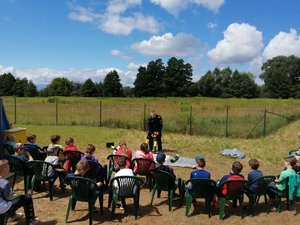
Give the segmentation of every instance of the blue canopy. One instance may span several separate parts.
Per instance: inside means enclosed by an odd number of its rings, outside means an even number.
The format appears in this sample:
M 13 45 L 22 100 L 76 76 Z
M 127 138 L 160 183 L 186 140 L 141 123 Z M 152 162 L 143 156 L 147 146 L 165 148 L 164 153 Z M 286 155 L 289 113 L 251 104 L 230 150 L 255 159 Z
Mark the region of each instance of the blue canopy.
M 5 113 L 4 107 L 2 101 L 2 99 L 0 99 L 0 129 L 1 131 L 6 130 L 10 128 L 10 126 Z

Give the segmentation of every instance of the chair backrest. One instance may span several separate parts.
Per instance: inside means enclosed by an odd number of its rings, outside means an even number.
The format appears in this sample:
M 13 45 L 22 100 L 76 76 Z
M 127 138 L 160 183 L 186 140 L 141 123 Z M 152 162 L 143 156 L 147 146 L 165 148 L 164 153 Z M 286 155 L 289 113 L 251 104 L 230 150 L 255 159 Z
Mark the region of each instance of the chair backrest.
M 136 158 L 132 160 L 132 165 L 131 163 L 132 170 L 134 170 L 134 173 L 137 174 L 141 175 L 145 175 L 149 174 L 150 170 L 154 168 L 155 162 L 153 160 L 141 158 Z M 134 169 L 135 167 L 137 168 L 135 171 Z
M 269 184 L 275 180 L 277 178 L 274 176 L 264 176 L 257 178 L 250 183 L 247 184 L 248 187 L 255 185 L 256 189 L 251 191 L 256 191 L 254 192 L 258 195 L 265 195 L 267 192 Z
M 109 169 L 115 172 L 119 171 L 119 166 L 118 168 L 117 162 L 119 157 L 122 157 L 126 159 L 126 164 L 128 161 L 131 165 L 131 160 L 130 158 L 123 155 L 109 155 L 107 158 L 108 161 L 109 159 Z
M 185 185 L 187 185 L 191 184 L 191 189 L 189 189 L 189 194 L 194 198 L 204 198 L 210 196 L 211 196 L 215 193 L 216 187 L 216 183 L 214 180 L 202 178 L 193 178 L 185 182 Z
M 34 171 L 35 177 L 38 180 L 46 180 L 50 177 L 48 176 L 54 175 L 51 173 L 54 173 L 55 169 L 55 168 L 51 163 L 43 161 L 37 160 L 33 160 L 28 162 L 29 167 Z
M 13 155 L 14 153 L 13 147 L 11 145 L 4 143 L 3 146 L 5 150 L 6 150 L 9 155 Z
M 155 181 L 156 186 L 157 184 L 158 189 L 165 191 L 172 190 L 174 188 L 175 184 L 175 180 L 173 175 L 165 171 L 156 169 L 151 170 L 151 172 L 153 174 Z
M 24 148 L 28 151 L 35 161 L 36 160 L 43 160 L 45 159 L 47 155 L 46 156 L 46 151 L 44 154 L 39 152 L 43 150 L 39 147 L 40 146 L 29 144 L 24 144 Z
M 22 176 L 27 175 L 30 173 L 29 168 L 26 162 L 16 156 L 12 155 L 9 155 L 8 158 L 11 170 L 17 174 Z
M 121 176 L 113 178 L 110 182 L 110 190 L 112 190 L 114 188 L 118 189 L 117 193 L 120 198 L 122 197 L 126 198 L 133 197 L 138 194 L 139 194 L 140 188 L 140 186 L 142 182 L 140 178 L 132 176 Z
M 95 195 L 99 190 L 96 183 L 92 180 L 87 178 L 75 176 L 71 176 L 73 177 L 67 177 L 65 181 L 68 185 L 69 183 L 72 189 L 72 194 L 74 198 L 78 201 L 82 201 L 87 202 L 93 198 L 94 198 L 98 197 Z
M 227 190 L 226 198 L 229 199 L 234 199 L 238 198 L 240 194 L 241 194 L 245 187 L 245 185 L 247 182 L 247 180 L 230 180 L 223 182 L 220 186 L 221 191 L 224 186 Z
M 89 170 L 85 173 L 84 177 L 94 180 L 92 179 L 96 179 L 100 175 L 104 176 L 104 170 L 103 166 L 99 163 L 95 161 L 89 160 L 85 160 L 88 162 L 89 166 Z M 101 172 L 102 174 L 99 173 Z
M 75 168 L 77 164 L 81 159 L 84 154 L 84 153 L 78 150 L 65 150 L 64 152 L 63 150 L 64 157 L 65 155 L 66 160 L 70 160 L 70 165 L 73 169 L 74 172 L 75 170 Z

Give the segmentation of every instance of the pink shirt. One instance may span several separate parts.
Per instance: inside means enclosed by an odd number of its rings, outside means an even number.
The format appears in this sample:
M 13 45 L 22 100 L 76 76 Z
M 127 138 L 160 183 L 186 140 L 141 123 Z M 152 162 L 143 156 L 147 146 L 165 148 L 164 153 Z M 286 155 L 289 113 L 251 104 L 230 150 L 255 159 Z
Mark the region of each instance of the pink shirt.
M 151 151 L 147 152 L 144 152 L 140 150 L 139 149 L 136 153 L 135 158 L 141 158 L 145 159 L 154 160 L 153 153 Z M 134 170 L 134 172 L 136 172 L 138 168 L 137 169 L 137 165 L 135 165 Z M 149 172 L 152 168 L 153 169 L 153 165 L 149 167 Z

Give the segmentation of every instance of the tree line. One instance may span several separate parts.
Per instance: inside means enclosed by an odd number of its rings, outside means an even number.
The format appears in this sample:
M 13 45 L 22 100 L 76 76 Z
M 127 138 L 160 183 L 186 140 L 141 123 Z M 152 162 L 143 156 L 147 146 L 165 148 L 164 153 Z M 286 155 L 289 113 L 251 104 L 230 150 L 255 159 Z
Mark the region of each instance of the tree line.
M 15 78 L 11 73 L 7 73 L 0 75 L 0 96 L 7 96 L 14 95 L 20 97 L 47 96 L 72 96 L 95 97 L 180 97 L 199 96 L 228 98 L 232 97 L 243 98 L 255 98 L 259 97 L 278 98 L 300 98 L 300 58 L 293 56 L 278 56 L 269 60 L 263 64 L 260 78 L 264 81 L 264 85 L 260 86 L 255 83 L 253 74 L 236 70 L 232 71 L 229 67 L 222 69 L 216 68 L 210 72 L 210 70 L 196 82 L 192 82 L 193 72 L 191 64 L 185 62 L 172 56 L 165 67 L 161 59 L 149 62 L 147 66 L 141 66 L 138 70 L 134 83 L 134 87 L 122 86 L 119 75 L 115 69 L 108 73 L 103 81 L 98 83 L 93 81 L 89 78 L 83 83 L 71 81 L 66 78 L 55 78 L 43 89 L 38 91 L 33 82 L 26 79 Z

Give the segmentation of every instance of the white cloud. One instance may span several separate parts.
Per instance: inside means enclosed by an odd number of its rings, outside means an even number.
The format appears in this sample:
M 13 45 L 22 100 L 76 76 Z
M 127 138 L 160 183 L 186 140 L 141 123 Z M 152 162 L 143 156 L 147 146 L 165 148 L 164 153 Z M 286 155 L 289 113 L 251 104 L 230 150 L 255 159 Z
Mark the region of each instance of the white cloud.
M 79 6 L 78 6 L 74 7 L 74 11 L 70 13 L 69 12 L 68 18 L 72 20 L 79 21 L 85 23 L 94 23 L 97 19 L 101 18 L 101 15 L 99 14 L 93 13 L 90 9 L 86 9 L 86 8 Z
M 290 29 L 290 33 L 283 32 L 279 32 L 269 43 L 264 50 L 263 55 L 264 59 L 267 60 L 279 55 L 289 56 L 290 55 L 294 55 L 300 57 L 300 34 L 298 37 L 297 32 L 295 29 Z
M 69 13 L 68 18 L 74 20 L 86 23 L 90 23 L 94 24 L 101 30 L 105 32 L 114 34 L 119 35 L 128 35 L 135 30 L 139 30 L 144 32 L 155 33 L 159 31 L 159 24 L 154 17 L 150 16 L 146 16 L 138 12 L 133 12 L 129 15 L 124 15 L 129 9 L 141 5 L 142 0 L 109 0 L 107 7 L 104 13 L 94 13 L 91 8 L 85 8 L 81 6 L 75 5 L 71 5 L 72 12 Z
M 209 22 L 207 25 L 208 28 L 212 30 L 216 28 L 217 26 L 217 24 L 212 22 Z
M 135 79 L 136 72 L 135 74 L 132 69 L 132 71 L 123 71 L 117 68 L 94 68 L 74 69 L 70 69 L 62 71 L 55 70 L 50 68 L 23 69 L 19 69 L 12 67 L 5 67 L 0 65 L 0 74 L 11 72 L 15 77 L 24 78 L 25 76 L 28 80 L 32 80 L 35 85 L 42 87 L 44 87 L 50 83 L 54 78 L 59 77 L 64 77 L 70 80 L 77 82 L 83 82 L 89 78 L 91 78 L 94 82 L 98 82 L 103 81 L 106 75 L 111 71 L 116 70 L 120 76 L 121 82 L 124 86 L 128 86 L 132 85 Z
M 167 33 L 161 36 L 153 36 L 148 40 L 144 40 L 138 43 L 134 43 L 131 47 L 132 49 L 141 53 L 145 55 L 158 56 L 171 56 L 180 57 L 189 55 L 193 53 L 199 47 L 200 41 L 190 34 L 180 33 L 174 36 L 172 33 Z
M 178 13 L 186 8 L 188 4 L 188 0 L 150 0 L 151 3 L 158 5 L 165 9 L 170 13 L 174 15 L 177 15 Z
M 131 57 L 127 55 L 127 54 L 120 51 L 116 49 L 112 50 L 111 50 L 110 54 L 111 52 L 111 56 L 112 55 L 119 57 L 119 58 L 128 60 L 132 58 Z
M 119 15 L 120 14 L 111 14 L 107 13 L 104 17 L 103 21 L 99 24 L 99 28 L 105 32 L 120 35 L 128 35 L 134 31 L 132 30 L 138 30 L 151 33 L 155 33 L 159 31 L 159 25 L 155 18 L 149 16 L 145 16 L 140 13 L 135 13 L 131 16 L 128 17 Z
M 215 12 L 217 12 L 221 6 L 225 3 L 225 0 L 191 0 L 191 2 L 201 5 L 206 8 Z
M 225 0 L 150 0 L 151 2 L 152 3 L 160 6 L 165 9 L 170 13 L 174 15 L 176 15 L 181 11 L 185 9 L 186 9 L 189 4 L 195 4 L 200 5 L 212 11 L 217 12 L 220 7 L 225 3 Z
M 127 65 L 127 69 L 130 71 L 135 71 L 136 73 L 141 66 L 143 67 L 145 67 L 148 65 L 146 63 L 142 64 L 136 64 L 132 62 L 131 62 Z
M 240 24 L 234 23 L 229 25 L 224 33 L 224 39 L 220 40 L 217 44 L 215 48 L 210 50 L 207 54 L 211 60 L 214 65 L 230 64 L 241 63 L 249 62 L 260 54 L 260 51 L 263 46 L 262 37 L 262 32 L 258 31 L 255 27 L 245 23 Z

